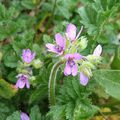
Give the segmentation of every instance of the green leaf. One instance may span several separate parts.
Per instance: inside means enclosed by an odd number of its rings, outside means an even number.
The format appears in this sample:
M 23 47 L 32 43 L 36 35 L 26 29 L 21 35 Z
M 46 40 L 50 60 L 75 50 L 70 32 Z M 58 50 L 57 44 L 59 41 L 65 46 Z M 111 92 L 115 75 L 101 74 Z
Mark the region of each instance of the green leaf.
M 17 91 L 17 89 L 11 84 L 10 84 L 3 79 L 0 79 L 0 96 L 4 98 L 9 99 L 15 95 Z
M 120 100 L 120 70 L 96 70 L 94 73 L 94 78 L 96 81 L 97 82 L 105 89 L 106 93 L 115 98 L 119 100 Z
M 97 112 L 98 108 L 96 106 L 92 105 L 88 102 L 84 101 L 84 102 L 77 101 L 76 106 L 74 110 L 73 120 L 86 120 L 92 118 L 95 113 Z
M 8 116 L 6 120 L 21 120 L 20 117 L 20 112 L 17 111 L 12 114 L 13 115 Z
M 6 103 L 5 99 L 3 102 L 2 99 L 0 99 L 1 103 L 0 101 L 0 120 L 6 120 L 6 117 L 11 114 L 14 110 L 13 106 L 11 104 L 7 103 Z M 4 108 L 4 109 L 3 110 L 3 108 Z
M 47 93 L 45 93 L 49 90 L 48 89 L 45 85 L 40 85 L 38 88 L 33 91 L 30 97 L 29 102 L 30 104 L 34 102 L 40 101 L 42 99 L 47 96 Z
M 43 40 L 45 44 L 48 43 L 52 43 L 54 41 L 49 37 L 51 36 L 49 36 L 45 34 L 44 36 L 43 34 Z
M 30 117 L 31 120 L 41 120 L 41 114 L 38 106 L 36 104 L 35 106 L 31 108 Z
M 28 9 L 34 9 L 35 8 L 35 4 L 33 4 L 32 0 L 22 0 L 21 4 L 23 4 L 21 5 Z
M 57 105 L 52 107 L 51 106 L 51 110 L 48 114 L 48 116 L 51 116 L 51 120 L 66 120 L 62 118 L 64 118 L 65 110 L 65 105 Z
M 0 3 L 0 20 L 2 20 L 6 15 L 6 11 L 5 6 Z
M 114 69 L 120 69 L 120 46 L 116 46 L 116 48 L 114 58 L 111 64 L 111 68 Z

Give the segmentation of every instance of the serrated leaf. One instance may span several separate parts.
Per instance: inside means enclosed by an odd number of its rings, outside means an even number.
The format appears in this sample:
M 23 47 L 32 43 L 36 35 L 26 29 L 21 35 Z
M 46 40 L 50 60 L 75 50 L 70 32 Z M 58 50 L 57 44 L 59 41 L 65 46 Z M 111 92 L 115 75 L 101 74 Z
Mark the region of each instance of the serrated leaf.
M 52 43 L 54 41 L 50 38 L 51 37 L 47 35 L 43 35 L 43 41 L 46 43 L 44 44 L 48 43 Z
M 96 70 L 94 73 L 94 78 L 96 81 L 98 83 L 105 89 L 106 93 L 115 98 L 119 100 L 120 100 L 120 70 Z
M 13 115 L 8 116 L 6 120 L 21 120 L 20 117 L 20 112 L 17 111 L 12 114 Z
M 8 105 L 7 102 L 6 104 L 4 100 L 4 104 L 2 100 L 1 99 L 0 106 L 0 120 L 6 120 L 7 116 L 12 113 L 13 110 L 14 112 L 14 109 L 12 105 Z M 3 108 L 4 108 L 4 109 L 3 110 Z
M 38 106 L 36 104 L 35 106 L 31 108 L 30 117 L 31 120 L 41 120 L 41 114 Z
M 46 96 L 47 96 L 47 94 L 48 88 L 44 85 L 42 85 L 40 86 L 32 92 L 31 96 L 30 97 L 29 102 L 30 104 L 34 102 L 40 101 L 42 99 Z
M 35 9 L 35 3 L 34 5 L 32 0 L 27 1 L 29 0 L 22 0 L 21 4 L 23 4 L 21 5 L 28 9 Z

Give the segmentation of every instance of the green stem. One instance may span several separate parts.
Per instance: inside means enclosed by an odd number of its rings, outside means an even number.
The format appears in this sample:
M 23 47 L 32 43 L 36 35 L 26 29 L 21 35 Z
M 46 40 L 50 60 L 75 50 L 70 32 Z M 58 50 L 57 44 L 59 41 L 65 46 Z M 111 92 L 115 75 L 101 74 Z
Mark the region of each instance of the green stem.
M 96 116 L 103 115 L 101 116 L 105 115 L 103 116 L 112 115 L 116 115 L 114 114 L 120 115 L 120 110 L 116 111 L 108 112 L 100 112 L 96 114 Z
M 55 64 L 54 65 L 52 68 L 49 79 L 49 84 L 48 88 L 49 92 L 48 90 L 49 97 L 49 101 L 50 105 L 55 105 L 55 93 L 56 79 L 57 73 L 60 66 L 60 65 L 64 63 L 64 61 L 60 60 L 62 61 L 59 61 Z
M 116 102 L 112 102 L 107 104 L 98 105 L 101 107 L 112 107 L 116 105 L 120 105 L 120 101 L 114 101 Z

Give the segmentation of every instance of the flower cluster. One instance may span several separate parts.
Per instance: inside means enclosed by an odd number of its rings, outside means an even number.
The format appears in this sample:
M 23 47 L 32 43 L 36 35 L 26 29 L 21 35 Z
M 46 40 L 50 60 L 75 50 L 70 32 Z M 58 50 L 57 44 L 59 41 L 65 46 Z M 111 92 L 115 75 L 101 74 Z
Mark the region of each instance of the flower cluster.
M 64 75 L 66 76 L 70 75 L 75 76 L 79 73 L 80 77 L 80 84 L 85 85 L 83 86 L 87 85 L 88 82 L 90 77 L 92 76 L 92 69 L 95 69 L 95 67 L 99 62 L 100 64 L 101 58 L 100 56 L 102 52 L 102 48 L 101 45 L 98 45 L 93 52 L 93 54 L 86 56 L 81 55 L 79 52 L 80 51 L 84 50 L 87 46 L 87 41 L 85 37 L 83 36 L 80 37 L 80 35 L 83 29 L 83 27 L 82 26 L 80 30 L 77 35 L 77 29 L 75 25 L 70 23 L 70 25 L 69 23 L 66 29 L 66 32 L 63 37 L 60 33 L 57 33 L 55 36 L 55 38 L 56 44 L 47 43 L 46 46 L 48 50 L 49 51 L 54 53 L 61 57 L 62 60 L 63 58 L 66 63 L 64 70 Z
M 15 86 L 17 87 L 15 88 L 19 88 L 21 89 L 25 87 L 29 89 L 30 87 L 30 82 L 29 82 L 32 77 L 33 79 L 32 70 L 30 66 L 32 65 L 33 67 L 37 69 L 41 67 L 42 63 L 39 59 L 35 59 L 36 53 L 31 51 L 30 49 L 24 49 L 22 52 L 22 61 L 24 62 L 20 62 L 18 63 L 18 67 L 17 71 L 20 73 L 16 76 L 18 80 L 17 81 Z

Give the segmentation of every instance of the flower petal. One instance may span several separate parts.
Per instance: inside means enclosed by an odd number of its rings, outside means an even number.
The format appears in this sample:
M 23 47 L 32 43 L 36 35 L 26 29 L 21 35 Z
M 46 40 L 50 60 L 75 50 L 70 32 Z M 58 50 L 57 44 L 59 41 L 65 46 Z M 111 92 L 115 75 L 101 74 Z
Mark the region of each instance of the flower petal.
M 29 49 L 24 49 L 22 53 L 22 60 L 27 63 L 30 63 L 35 57 L 35 52 L 31 52 L 31 50 Z
M 76 36 L 76 31 L 77 29 L 75 25 L 70 23 L 67 27 L 66 32 L 68 38 L 72 41 L 74 41 Z
M 58 33 L 55 35 L 55 39 L 58 46 L 59 44 L 59 46 L 64 48 L 65 46 L 65 40 L 60 33 Z
M 67 54 L 63 57 L 68 60 L 69 58 L 73 58 L 75 56 L 72 54 Z
M 75 64 L 72 68 L 72 75 L 75 76 L 76 76 L 78 71 L 77 64 Z
M 89 78 L 82 72 L 80 72 L 80 84 L 83 84 L 81 85 L 86 86 L 88 82 Z
M 56 53 L 58 53 L 56 49 L 55 50 L 55 45 L 48 43 L 47 42 L 46 46 L 48 49 L 48 51 Z
M 19 78 L 15 86 L 18 88 L 22 89 L 23 87 L 24 89 L 25 83 L 25 82 L 20 79 Z
M 28 80 L 26 80 L 26 86 L 29 90 L 30 87 L 30 84 Z
M 22 120 L 30 120 L 29 116 L 25 113 L 23 112 L 22 111 L 20 115 L 21 119 Z
M 72 70 L 71 72 L 71 68 L 68 62 L 66 62 L 66 67 L 65 65 L 64 73 L 66 76 L 71 74 Z
M 99 45 L 94 49 L 93 55 L 98 56 L 100 56 L 102 52 L 102 47 L 103 46 Z
M 74 54 L 74 59 L 77 60 L 79 60 L 83 58 L 83 56 L 78 53 L 74 53 L 73 56 Z

